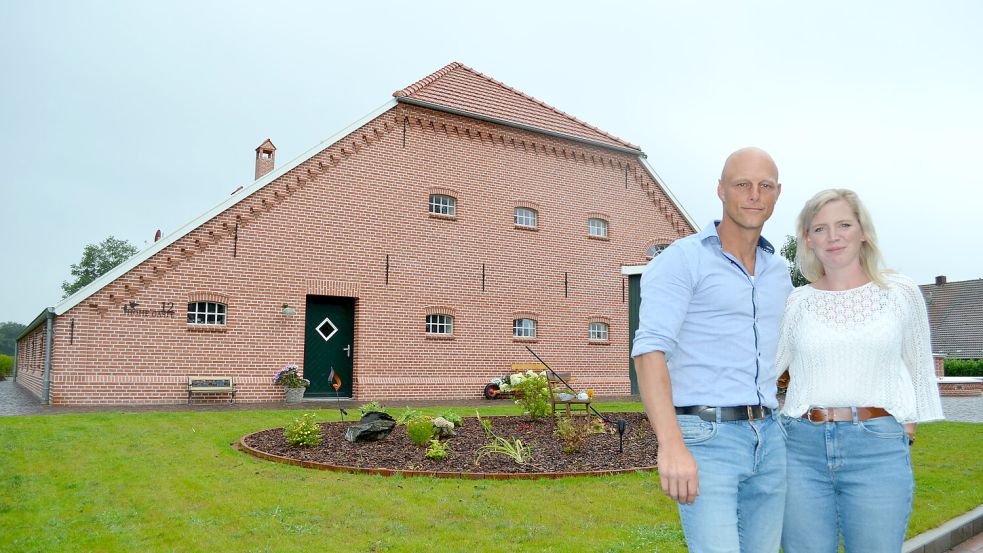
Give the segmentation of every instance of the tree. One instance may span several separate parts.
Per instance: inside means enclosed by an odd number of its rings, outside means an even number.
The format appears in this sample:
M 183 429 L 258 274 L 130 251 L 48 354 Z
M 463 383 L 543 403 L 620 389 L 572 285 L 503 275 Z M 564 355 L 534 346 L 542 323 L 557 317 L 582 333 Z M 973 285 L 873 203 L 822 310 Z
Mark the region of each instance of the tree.
M 27 326 L 11 321 L 0 323 L 0 354 L 13 356 L 16 338 Z
M 780 251 L 781 255 L 787 260 L 789 267 L 790 274 L 793 286 L 798 287 L 810 283 L 801 273 L 796 263 L 797 245 L 796 239 L 792 235 L 787 235 L 785 242 Z
M 81 261 L 77 264 L 71 264 L 71 274 L 76 279 L 72 282 L 67 281 L 63 282 L 62 287 L 65 292 L 63 298 L 73 294 L 123 262 L 137 252 L 137 248 L 126 240 L 119 240 L 110 236 L 98 245 L 90 244 L 85 246 Z

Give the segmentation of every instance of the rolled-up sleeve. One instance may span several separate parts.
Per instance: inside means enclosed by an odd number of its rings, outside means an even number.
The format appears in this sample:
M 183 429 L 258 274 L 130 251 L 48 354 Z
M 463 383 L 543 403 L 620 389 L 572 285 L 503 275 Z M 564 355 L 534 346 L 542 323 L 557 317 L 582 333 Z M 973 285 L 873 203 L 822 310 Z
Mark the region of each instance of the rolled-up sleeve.
M 675 243 L 651 261 L 641 274 L 640 291 L 639 325 L 633 341 L 632 356 L 636 357 L 655 351 L 663 351 L 668 359 L 676 348 L 679 332 L 687 313 L 693 294 L 693 269 L 684 249 Z

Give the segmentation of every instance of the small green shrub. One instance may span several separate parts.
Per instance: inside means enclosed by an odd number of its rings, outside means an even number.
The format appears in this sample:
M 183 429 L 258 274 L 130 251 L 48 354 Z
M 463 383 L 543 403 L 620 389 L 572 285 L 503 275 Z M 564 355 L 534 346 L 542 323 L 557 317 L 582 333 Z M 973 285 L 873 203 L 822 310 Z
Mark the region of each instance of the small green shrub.
M 463 426 L 463 417 L 456 413 L 449 411 L 445 411 L 437 415 L 453 423 L 455 428 L 459 428 Z
M 603 420 L 599 418 L 591 417 L 590 422 L 588 429 L 590 434 L 601 434 L 606 433 L 608 429 L 606 424 Z
M 380 403 L 376 401 L 372 401 L 361 406 L 358 409 L 362 417 L 369 412 L 386 412 L 384 407 Z
M 396 425 L 405 425 L 411 420 L 418 417 L 422 416 L 422 414 L 419 410 L 406 408 L 396 419 Z
M 508 457 L 518 464 L 523 465 L 530 462 L 532 448 L 516 438 L 509 440 L 495 435 L 491 430 L 491 425 L 486 423 L 479 415 L 478 418 L 486 432 L 493 440 L 493 442 L 485 445 L 480 448 L 475 458 L 475 465 L 479 465 L 481 458 L 490 454 L 503 455 Z
M 584 422 L 575 421 L 572 417 L 562 416 L 557 418 L 557 423 L 555 433 L 560 439 L 562 443 L 562 452 L 570 454 L 582 451 L 586 440 L 590 431 L 589 425 Z
M 491 420 L 481 419 L 479 414 L 478 417 L 479 421 L 483 428 L 487 433 L 491 433 L 493 425 Z M 477 416 L 477 410 L 476 413 Z
M 522 406 L 526 413 L 534 420 L 547 416 L 550 409 L 550 399 L 551 393 L 547 377 L 543 374 L 532 373 L 526 376 L 516 384 L 513 385 L 516 395 L 515 403 Z
M 320 444 L 322 440 L 321 429 L 319 424 L 315 419 L 315 413 L 306 413 L 301 417 L 296 419 L 284 429 L 284 434 L 287 441 L 293 445 L 304 447 L 311 447 Z
M 411 441 L 418 446 L 422 447 L 428 443 L 434 436 L 435 430 L 432 422 L 432 418 L 427 416 L 419 416 L 407 422 L 406 426 L 407 434 Z
M 983 376 L 983 359 L 944 359 L 944 372 L 945 376 L 962 377 L 979 377 Z
M 430 444 L 426 451 L 425 456 L 428 459 L 436 461 L 442 461 L 446 459 L 449 452 L 449 448 L 448 444 L 437 439 L 431 439 Z
M 13 364 L 14 358 L 8 355 L 0 354 L 0 378 L 7 377 L 12 375 Z

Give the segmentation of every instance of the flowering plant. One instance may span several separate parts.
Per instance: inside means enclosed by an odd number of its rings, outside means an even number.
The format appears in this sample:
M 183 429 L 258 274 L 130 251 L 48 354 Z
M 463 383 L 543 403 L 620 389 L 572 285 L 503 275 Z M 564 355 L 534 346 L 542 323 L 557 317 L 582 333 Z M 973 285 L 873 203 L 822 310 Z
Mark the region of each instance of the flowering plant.
M 288 364 L 279 371 L 278 371 L 273 380 L 274 384 L 290 388 L 306 387 L 310 385 L 310 381 L 298 375 L 298 366 L 295 364 Z

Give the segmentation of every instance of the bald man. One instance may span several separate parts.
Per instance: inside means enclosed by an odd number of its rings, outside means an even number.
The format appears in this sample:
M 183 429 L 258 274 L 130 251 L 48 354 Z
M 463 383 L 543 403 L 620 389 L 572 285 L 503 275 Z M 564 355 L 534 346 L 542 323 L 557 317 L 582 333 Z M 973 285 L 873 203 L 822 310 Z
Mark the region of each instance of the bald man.
M 780 323 L 786 299 L 792 288 L 787 266 L 761 234 L 781 192 L 777 167 L 770 155 L 758 148 L 745 148 L 732 153 L 725 162 L 716 190 L 722 205 L 722 217 L 698 233 L 676 241 L 650 262 L 642 274 L 640 320 L 633 347 L 639 389 L 648 417 L 659 443 L 658 466 L 662 490 L 677 502 L 689 552 L 778 552 L 785 493 L 785 436 L 777 418 L 775 359 Z

